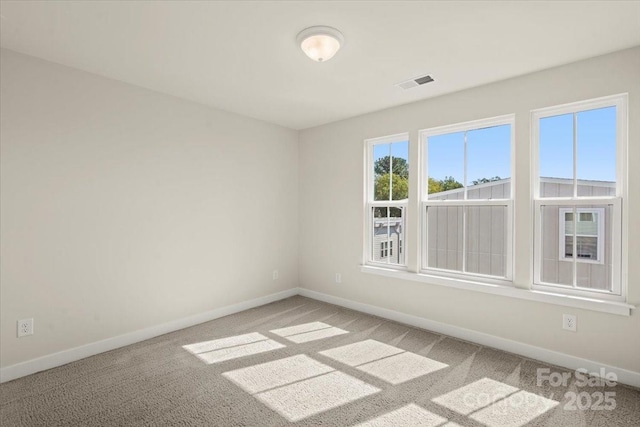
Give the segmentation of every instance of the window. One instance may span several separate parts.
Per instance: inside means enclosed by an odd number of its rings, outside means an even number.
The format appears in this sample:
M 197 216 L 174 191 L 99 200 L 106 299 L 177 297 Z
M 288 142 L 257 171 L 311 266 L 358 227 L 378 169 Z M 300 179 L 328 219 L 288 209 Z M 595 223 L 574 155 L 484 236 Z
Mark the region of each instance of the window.
M 366 208 L 367 226 L 365 250 L 365 259 L 368 264 L 393 266 L 395 268 L 402 268 L 406 266 L 405 254 L 401 248 L 404 238 L 409 187 L 409 143 L 407 133 L 388 137 L 367 140 L 367 153 L 366 172 L 367 194 Z
M 422 217 L 422 270 L 431 274 L 477 276 L 492 280 L 510 280 L 512 276 L 512 167 L 511 156 L 513 140 L 513 115 L 426 130 L 421 132 L 423 160 L 421 213 Z
M 381 242 L 381 249 L 380 254 L 381 258 L 389 256 L 388 255 L 388 241 L 383 241 L 385 242 Z
M 389 241 L 385 241 L 381 242 L 380 249 L 380 258 L 392 257 L 393 255 L 393 242 L 394 241 L 390 240 Z
M 576 252 L 577 262 L 592 262 L 603 263 L 604 217 L 604 209 L 600 208 L 588 209 L 580 208 L 576 209 L 577 217 L 577 222 L 574 222 L 573 209 L 561 208 L 559 219 L 560 223 L 559 250 L 561 261 L 570 260 L 573 258 L 574 248 L 573 242 L 575 230 L 576 246 L 575 248 Z
M 534 286 L 550 290 L 562 288 L 566 291 L 581 294 L 595 293 L 621 295 L 622 200 L 624 185 L 624 176 L 626 96 L 616 96 L 534 111 L 532 115 L 532 131 L 535 156 L 534 175 L 534 219 Z
M 532 110 L 528 129 L 521 129 L 518 154 L 520 169 L 515 166 L 515 114 L 420 130 L 416 147 L 419 151 L 409 163 L 409 137 L 407 133 L 366 140 L 365 185 L 365 243 L 363 272 L 524 299 L 585 307 L 600 311 L 628 315 L 631 308 L 626 302 L 628 233 L 623 233 L 629 222 L 627 195 L 627 94 Z M 522 188 L 516 209 L 515 178 Z M 415 186 L 409 191 L 409 165 Z M 408 242 L 406 238 L 407 211 L 410 216 Z M 514 275 L 514 263 L 517 259 L 520 270 Z M 518 234 L 514 228 L 514 217 L 517 213 Z M 537 292 L 522 292 L 526 288 Z

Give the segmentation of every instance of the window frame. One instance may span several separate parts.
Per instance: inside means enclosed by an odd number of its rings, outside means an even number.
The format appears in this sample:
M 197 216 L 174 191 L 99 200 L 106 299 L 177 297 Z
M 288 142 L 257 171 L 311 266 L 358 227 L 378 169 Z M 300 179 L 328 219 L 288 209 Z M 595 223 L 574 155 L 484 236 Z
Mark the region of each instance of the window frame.
M 626 301 L 627 289 L 627 257 L 628 237 L 621 232 L 627 229 L 628 221 L 628 206 L 622 202 L 628 198 L 627 174 L 628 109 L 628 94 L 618 94 L 598 98 L 537 109 L 530 112 L 531 182 L 531 202 L 533 209 L 532 246 L 532 284 L 531 289 L 553 293 L 615 301 Z M 616 107 L 616 191 L 614 196 L 577 196 L 578 179 L 575 164 L 577 153 L 576 124 L 574 115 L 574 140 L 573 195 L 569 197 L 540 197 L 541 180 L 540 173 L 540 119 L 567 114 L 572 114 L 609 107 Z M 599 204 L 603 208 L 612 205 L 611 231 L 612 263 L 611 290 L 582 288 L 576 286 L 575 270 L 572 286 L 548 283 L 541 281 L 542 255 L 541 210 L 543 206 L 573 206 L 576 210 L 583 206 L 588 206 L 594 210 Z
M 604 264 L 604 240 L 606 239 L 605 230 L 605 208 L 600 207 L 596 208 L 575 208 L 578 219 L 581 213 L 597 213 L 597 233 L 595 236 L 587 235 L 581 235 L 576 232 L 576 237 L 596 237 L 596 259 L 584 258 L 576 257 L 576 262 L 596 264 Z M 558 238 L 559 244 L 559 261 L 572 262 L 574 257 L 566 257 L 566 245 L 565 240 L 568 235 L 566 233 L 566 213 L 573 213 L 573 208 L 559 208 L 559 234 Z M 581 222 L 580 220 L 576 221 L 574 217 L 574 222 Z
M 514 244 L 515 233 L 514 228 L 515 162 L 515 114 L 508 114 L 499 116 L 419 130 L 419 157 L 420 181 L 418 190 L 420 198 L 419 203 L 419 252 L 419 273 L 460 280 L 477 280 L 485 283 L 509 286 L 513 286 Z M 452 199 L 448 200 L 428 199 L 428 138 L 435 136 L 499 126 L 510 125 L 510 193 L 508 198 L 498 199 Z M 459 207 L 474 206 L 505 206 L 507 211 L 505 276 L 503 277 L 484 274 L 428 267 L 428 237 L 427 210 L 428 206 L 455 206 Z M 464 236 L 465 223 L 463 218 L 463 249 L 463 269 L 466 256 L 465 252 L 466 240 Z M 466 172 L 468 161 L 465 149 L 464 160 L 464 168 Z M 463 185 L 465 195 L 468 187 L 465 176 Z
M 516 257 L 526 255 L 529 266 L 527 273 L 518 279 L 517 275 L 509 282 L 469 274 L 457 275 L 448 270 L 441 274 L 437 272 L 420 270 L 424 252 L 422 237 L 426 225 L 422 223 L 423 195 L 427 181 L 423 176 L 428 174 L 424 153 L 424 136 L 420 130 L 419 141 L 414 137 L 414 131 L 395 134 L 387 137 L 365 139 L 363 194 L 364 220 L 362 224 L 364 235 L 363 255 L 361 269 L 363 273 L 468 291 L 472 291 L 624 316 L 629 316 L 636 307 L 627 302 L 628 285 L 629 243 L 628 228 L 629 224 L 628 191 L 628 94 L 623 93 L 590 100 L 530 110 L 518 117 L 518 130 L 514 119 L 511 125 L 512 134 L 511 159 L 511 224 L 509 229 L 514 233 L 510 241 L 512 248 L 511 261 L 515 263 Z M 537 134 L 539 130 L 538 118 L 589 110 L 616 105 L 617 113 L 616 196 L 596 197 L 590 196 L 582 201 L 572 198 L 539 198 L 540 181 L 538 165 L 539 145 Z M 536 283 L 536 252 L 540 246 L 534 227 L 540 227 L 540 205 L 566 206 L 568 201 L 573 203 L 573 207 L 585 207 L 602 205 L 612 219 L 605 227 L 606 232 L 620 236 L 618 248 L 619 280 L 612 279 L 612 283 L 619 283 L 620 294 L 612 294 L 608 291 L 575 289 L 561 285 L 546 286 Z M 380 202 L 369 203 L 369 194 L 373 194 L 373 158 L 371 142 L 385 143 L 409 141 L 410 190 L 409 198 L 394 204 L 403 208 L 404 242 L 398 241 L 402 247 L 404 265 L 371 262 L 372 255 L 371 208 Z M 456 131 L 459 125 L 451 125 L 430 128 L 425 130 L 439 129 L 444 133 Z M 521 160 L 516 174 L 516 142 Z M 514 229 L 516 216 L 522 216 L 518 230 Z M 523 151 L 529 155 L 529 163 L 522 163 Z M 516 178 L 521 184 L 520 192 L 516 194 Z M 613 214 L 614 208 L 618 213 L 618 221 Z M 526 229 L 522 229 L 522 221 L 526 221 Z M 513 136 L 519 131 L 518 142 Z M 523 140 L 524 135 L 528 135 L 529 141 Z
M 403 252 L 403 264 L 398 264 L 386 262 L 379 262 L 374 260 L 373 254 L 375 239 L 372 232 L 374 224 L 375 218 L 372 213 L 373 208 L 377 207 L 388 208 L 400 208 L 403 212 L 401 227 L 406 240 L 406 237 L 408 232 L 407 228 L 408 202 L 408 198 L 401 200 L 378 201 L 374 200 L 375 175 L 373 171 L 373 162 L 374 146 L 388 144 L 392 143 L 407 142 L 408 146 L 408 157 L 410 158 L 411 150 L 411 146 L 408 132 L 404 132 L 381 137 L 365 139 L 365 148 L 364 175 L 364 207 L 365 211 L 363 263 L 365 265 L 390 269 L 408 271 L 408 257 L 409 253 Z M 406 159 L 409 166 L 409 175 L 411 175 L 411 170 L 410 159 Z M 390 255 L 387 259 L 391 259 Z

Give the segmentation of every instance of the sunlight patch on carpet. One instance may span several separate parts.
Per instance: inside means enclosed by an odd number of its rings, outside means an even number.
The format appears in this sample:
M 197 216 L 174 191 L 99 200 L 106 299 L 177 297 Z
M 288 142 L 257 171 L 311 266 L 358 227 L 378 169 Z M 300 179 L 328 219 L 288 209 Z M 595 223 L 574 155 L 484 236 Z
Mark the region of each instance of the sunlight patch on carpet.
M 469 417 L 490 427 L 520 427 L 526 425 L 535 418 L 545 413 L 559 404 L 557 401 L 532 393 L 525 391 L 519 391 L 498 402 L 471 415 Z
M 240 335 L 192 344 L 183 346 L 183 348 L 207 364 L 212 364 L 247 356 L 275 350 L 286 347 L 286 346 L 258 333 L 252 333 L 248 334 Z
M 381 390 L 360 380 L 336 370 L 305 355 L 298 355 L 224 373 L 223 376 L 227 378 L 290 421 L 295 422 L 373 394 Z
M 415 404 L 411 403 L 396 410 L 387 413 L 353 427 L 396 427 L 400 426 L 405 427 L 461 427 L 457 424 L 452 422 L 448 422 L 448 419 L 433 413 Z
M 367 340 L 323 351 L 318 353 L 367 373 L 394 385 L 402 383 L 448 367 L 448 365 L 374 340 Z
M 286 358 L 224 373 L 223 376 L 229 379 L 251 394 L 257 393 L 334 371 L 336 370 L 313 359 L 308 356 L 302 354 Z
M 282 337 L 295 343 L 303 343 L 331 337 L 346 334 L 349 332 L 322 322 L 312 322 L 310 323 L 302 324 L 289 327 L 272 330 L 269 332 Z
M 557 401 L 526 391 L 522 391 L 515 387 L 489 378 L 484 378 L 432 399 L 433 402 L 491 427 L 521 427 L 559 404 Z

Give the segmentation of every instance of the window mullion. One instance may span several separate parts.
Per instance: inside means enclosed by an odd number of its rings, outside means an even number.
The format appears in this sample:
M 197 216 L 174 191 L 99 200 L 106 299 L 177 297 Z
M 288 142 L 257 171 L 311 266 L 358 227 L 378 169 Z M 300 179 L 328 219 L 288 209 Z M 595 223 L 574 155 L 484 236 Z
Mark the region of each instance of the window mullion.
M 578 193 L 577 174 L 578 164 L 577 166 L 578 158 L 578 115 L 576 111 L 573 114 L 573 197 L 577 199 Z M 578 216 L 577 208 L 574 204 L 572 211 L 573 215 L 572 260 L 572 287 L 577 288 L 577 259 L 578 255 L 577 248 L 577 238 Z
M 577 173 L 578 146 L 578 134 L 577 136 L 578 124 L 577 125 L 578 115 L 574 111 L 573 116 L 573 196 L 574 198 L 578 196 Z
M 389 144 L 389 200 L 393 200 L 393 194 L 392 196 L 393 186 L 393 179 L 392 181 L 393 173 L 393 165 L 392 148 L 392 144 Z
M 387 229 L 385 238 L 388 243 L 390 236 L 390 207 L 388 207 L 386 208 L 387 216 Z M 388 256 L 384 258 L 386 258 L 386 263 L 389 264 L 390 262 L 390 260 Z M 388 251 L 388 246 L 387 249 Z
M 464 167 L 463 174 L 463 188 L 464 188 L 463 192 L 464 200 L 468 199 L 467 198 L 467 175 L 468 153 L 467 147 L 468 143 L 468 139 L 467 136 L 469 131 L 465 131 L 464 134 L 464 155 L 463 153 L 464 158 L 463 163 L 464 161 L 463 169 Z
M 577 259 L 578 255 L 577 248 L 577 242 L 578 214 L 578 209 L 574 206 L 572 210 L 573 214 L 572 221 L 573 225 L 572 249 L 572 284 L 573 288 L 577 288 Z
M 467 271 L 466 254 L 467 253 L 466 249 L 467 239 L 466 232 L 466 228 L 468 208 L 467 206 L 463 206 L 462 209 L 463 213 L 462 230 L 461 229 L 462 235 L 462 271 L 465 272 Z

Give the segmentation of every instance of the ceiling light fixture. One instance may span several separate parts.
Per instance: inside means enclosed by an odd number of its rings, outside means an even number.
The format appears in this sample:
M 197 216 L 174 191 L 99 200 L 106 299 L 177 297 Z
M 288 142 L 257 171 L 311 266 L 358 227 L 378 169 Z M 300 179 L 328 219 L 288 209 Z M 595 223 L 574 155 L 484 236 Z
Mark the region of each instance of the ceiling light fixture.
M 300 32 L 297 37 L 297 41 L 304 52 L 308 57 L 317 62 L 325 62 L 333 57 L 344 43 L 344 38 L 341 32 L 334 28 L 325 26 L 312 26 Z

